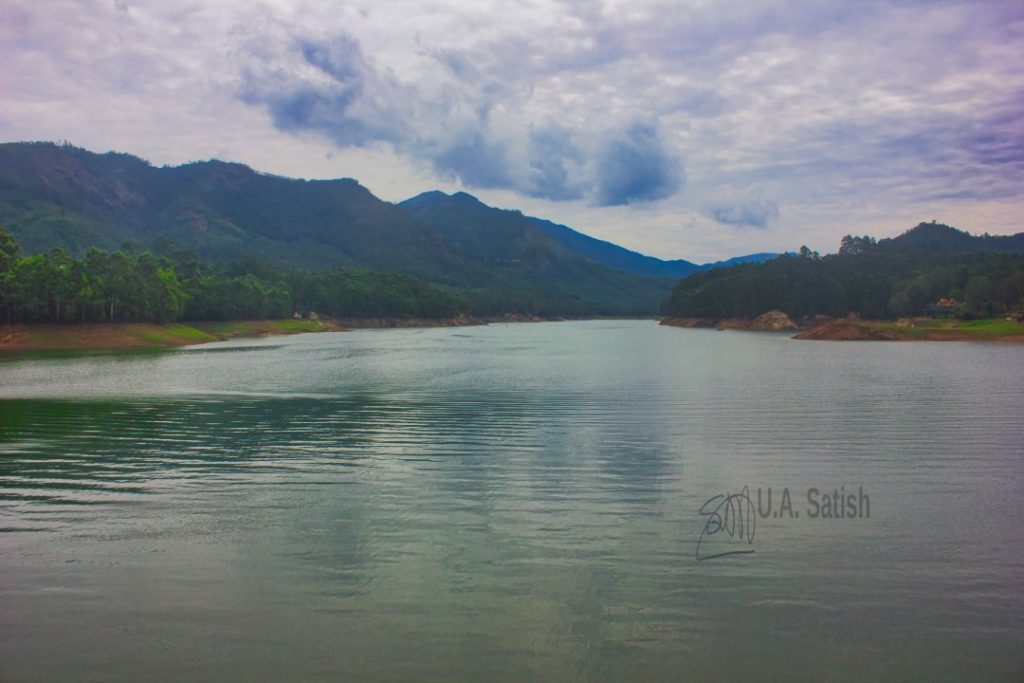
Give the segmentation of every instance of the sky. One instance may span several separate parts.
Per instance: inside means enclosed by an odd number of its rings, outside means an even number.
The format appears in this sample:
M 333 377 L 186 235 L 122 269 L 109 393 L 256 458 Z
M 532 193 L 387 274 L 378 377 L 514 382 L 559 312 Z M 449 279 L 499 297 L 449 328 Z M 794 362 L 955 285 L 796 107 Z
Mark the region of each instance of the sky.
M 94 151 L 126 151 L 163 166 L 213 158 L 244 163 L 260 171 L 303 178 L 354 177 L 384 200 L 397 201 L 431 189 L 470 192 L 492 206 L 515 208 L 658 257 L 710 261 L 752 252 L 794 250 L 802 245 L 834 253 L 843 234 L 897 235 L 921 221 L 939 220 L 976 233 L 1009 234 L 1024 231 L 1024 1 L 889 0 L 605 2 L 457 0 L 327 2 L 234 0 L 216 2 L 105 0 L 3 0 L 0 14 L 0 141 L 65 140 Z

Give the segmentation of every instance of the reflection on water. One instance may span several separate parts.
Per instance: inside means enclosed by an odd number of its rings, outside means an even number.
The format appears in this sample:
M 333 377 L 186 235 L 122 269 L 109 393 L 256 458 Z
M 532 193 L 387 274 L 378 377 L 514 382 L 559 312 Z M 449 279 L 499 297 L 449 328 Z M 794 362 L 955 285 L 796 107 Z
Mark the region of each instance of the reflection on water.
M 797 343 L 777 335 L 660 328 L 649 322 L 616 321 L 342 333 L 214 344 L 157 356 L 34 361 L 0 364 L 0 679 L 21 680 L 698 680 L 745 675 L 796 680 L 1017 678 L 1022 669 L 1024 559 L 1018 497 L 1024 478 L 1024 348 L 994 345 Z M 871 497 L 871 519 L 758 518 L 754 554 L 698 563 L 694 557 L 705 500 L 746 486 L 792 492 L 794 509 L 805 512 L 807 488 L 863 490 Z

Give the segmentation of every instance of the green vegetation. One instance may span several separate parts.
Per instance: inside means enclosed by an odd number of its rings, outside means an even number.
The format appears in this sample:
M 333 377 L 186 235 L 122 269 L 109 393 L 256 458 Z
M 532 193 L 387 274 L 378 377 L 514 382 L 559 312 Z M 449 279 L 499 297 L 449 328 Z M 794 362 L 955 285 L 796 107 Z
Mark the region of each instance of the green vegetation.
M 181 324 L 165 325 L 166 333 L 175 337 L 192 341 L 201 342 L 210 340 L 211 334 L 207 332 L 200 331 L 193 327 Z
M 999 337 L 1014 334 L 1020 334 L 1024 333 L 1024 329 L 1021 322 L 1004 318 L 996 319 L 965 321 L 959 325 L 959 329 L 970 331 L 972 334 L 976 334 L 993 337 Z
M 417 317 L 436 318 L 453 316 L 463 311 L 467 302 L 454 294 L 401 274 L 352 269 L 310 271 L 280 267 L 254 259 L 230 264 L 209 264 L 186 252 L 171 256 L 156 256 L 148 252 L 136 253 L 130 245 L 110 254 L 91 247 L 83 259 L 75 259 L 59 248 L 46 253 L 23 256 L 14 240 L 0 228 L 0 322 L 19 323 L 166 322 L 177 320 L 235 320 L 288 318 L 316 313 L 341 318 Z M 281 331 L 299 331 L 315 324 L 307 320 L 284 321 Z M 195 330 L 179 326 L 152 333 L 190 336 Z
M 975 319 L 1024 314 L 1024 252 L 1022 237 L 976 237 L 942 224 L 922 224 L 897 238 L 878 242 L 868 237 L 845 237 L 838 253 L 822 257 L 804 247 L 798 255 L 784 255 L 763 264 L 745 264 L 691 275 L 679 283 L 663 306 L 665 315 L 700 318 L 752 318 L 773 309 L 781 310 L 794 319 L 806 319 L 814 316 L 841 317 L 853 314 L 872 319 L 891 319 L 910 316 Z

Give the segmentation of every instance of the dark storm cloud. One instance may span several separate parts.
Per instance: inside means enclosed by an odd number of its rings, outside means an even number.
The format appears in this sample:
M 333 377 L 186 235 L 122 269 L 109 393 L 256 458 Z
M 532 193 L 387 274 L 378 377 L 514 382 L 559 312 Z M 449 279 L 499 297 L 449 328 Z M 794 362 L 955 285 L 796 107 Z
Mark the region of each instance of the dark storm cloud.
M 635 124 L 621 137 L 610 141 L 602 151 L 597 161 L 597 182 L 596 203 L 602 206 L 611 206 L 663 199 L 672 195 L 682 187 L 684 178 L 680 163 L 667 151 L 656 129 L 649 125 Z
M 529 163 L 530 171 L 527 193 L 533 196 L 556 200 L 570 200 L 582 198 L 584 191 L 574 171 L 584 160 L 583 154 L 572 142 L 570 130 L 557 126 L 549 126 L 532 130 L 529 136 Z
M 468 185 L 484 188 L 507 188 L 513 184 L 509 174 L 509 163 L 505 148 L 488 140 L 482 131 L 473 130 L 450 145 L 438 151 L 432 160 L 433 167 L 440 176 L 447 178 L 459 178 Z
M 297 38 L 290 41 L 285 60 L 276 52 L 257 52 L 252 55 L 257 58 L 243 68 L 239 96 L 244 102 L 265 106 L 276 127 L 289 132 L 312 131 L 323 133 L 339 146 L 363 146 L 377 141 L 402 142 L 408 134 L 394 108 L 377 106 L 376 96 L 400 97 L 412 94 L 412 89 L 399 86 L 377 72 L 366 59 L 358 42 L 346 34 L 340 34 L 326 41 Z

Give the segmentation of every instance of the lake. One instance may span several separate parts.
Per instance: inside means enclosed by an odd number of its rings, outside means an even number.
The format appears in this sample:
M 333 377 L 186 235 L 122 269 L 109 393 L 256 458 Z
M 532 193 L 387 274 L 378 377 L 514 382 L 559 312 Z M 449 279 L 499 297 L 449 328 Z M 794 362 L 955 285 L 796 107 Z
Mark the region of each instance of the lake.
M 783 680 L 1019 680 L 1024 673 L 1024 346 L 971 343 L 798 342 L 777 334 L 658 327 L 653 321 L 591 321 L 426 329 L 372 330 L 231 341 L 153 354 L 0 362 L 0 681 L 344 680 L 371 681 L 665 681 L 755 678 Z

